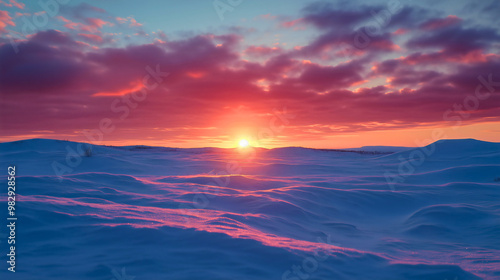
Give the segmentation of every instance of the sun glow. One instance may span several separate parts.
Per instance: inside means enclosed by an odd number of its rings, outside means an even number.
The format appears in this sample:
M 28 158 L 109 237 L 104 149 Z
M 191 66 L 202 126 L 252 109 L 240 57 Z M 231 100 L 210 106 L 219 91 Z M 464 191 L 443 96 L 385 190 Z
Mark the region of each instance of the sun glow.
M 249 142 L 245 139 L 241 139 L 243 140 L 240 140 L 239 145 L 241 147 L 245 147 L 249 146 Z

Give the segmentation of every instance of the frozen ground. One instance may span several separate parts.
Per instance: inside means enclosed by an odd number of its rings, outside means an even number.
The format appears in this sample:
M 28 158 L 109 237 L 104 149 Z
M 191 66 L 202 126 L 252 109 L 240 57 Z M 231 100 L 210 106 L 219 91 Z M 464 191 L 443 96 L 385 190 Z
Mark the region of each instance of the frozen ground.
M 84 150 L 90 145 L 56 140 L 34 139 L 0 144 L 0 162 L 6 176 L 8 164 L 15 164 L 17 173 L 17 273 L 8 272 L 6 261 L 7 246 L 5 236 L 0 244 L 2 265 L 0 279 L 40 280 L 45 279 L 145 279 L 382 279 L 386 280 L 417 279 L 441 280 L 500 279 L 500 144 L 469 140 L 443 140 L 421 149 L 374 147 L 353 151 L 318 150 L 294 148 L 244 150 L 232 149 L 179 149 L 144 147 L 119 147 L 93 146 L 91 157 L 78 157 L 72 151 Z M 1 232 L 5 233 L 7 179 L 3 176 L 1 219 Z M 58 177 L 53 168 L 54 164 L 63 175 Z

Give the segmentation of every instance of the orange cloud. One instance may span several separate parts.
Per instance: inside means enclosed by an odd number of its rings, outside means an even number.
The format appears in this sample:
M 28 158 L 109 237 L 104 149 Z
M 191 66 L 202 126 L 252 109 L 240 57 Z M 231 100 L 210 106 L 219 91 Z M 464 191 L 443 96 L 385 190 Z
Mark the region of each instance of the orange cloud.
M 96 97 L 103 96 L 123 96 L 129 94 L 133 92 L 136 92 L 140 90 L 144 87 L 143 83 L 140 81 L 136 81 L 131 83 L 128 87 L 119 90 L 106 92 L 99 92 L 92 95 L 92 96 Z

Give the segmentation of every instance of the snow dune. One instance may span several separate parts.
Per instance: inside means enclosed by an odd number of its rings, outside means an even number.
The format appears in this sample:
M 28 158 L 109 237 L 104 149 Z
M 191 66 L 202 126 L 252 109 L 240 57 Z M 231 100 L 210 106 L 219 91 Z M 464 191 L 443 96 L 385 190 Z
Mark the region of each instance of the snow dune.
M 253 150 L 205 148 L 197 149 L 180 149 L 142 146 L 110 147 L 47 139 L 32 139 L 0 144 L 0 166 L 16 165 L 18 204 L 17 252 L 18 256 L 17 273 L 0 270 L 0 279 L 133 279 L 233 279 L 450 279 L 500 279 L 500 144 L 469 139 L 457 140 L 441 140 L 423 148 L 383 147 L 368 147 L 346 150 L 320 150 L 301 148 L 259 149 Z M 89 147 L 93 149 L 90 157 L 77 154 Z M 7 252 L 7 243 L 2 239 L 1 252 Z M 56 174 L 54 166 L 62 167 L 65 172 Z M 5 201 L 5 191 L 0 197 Z

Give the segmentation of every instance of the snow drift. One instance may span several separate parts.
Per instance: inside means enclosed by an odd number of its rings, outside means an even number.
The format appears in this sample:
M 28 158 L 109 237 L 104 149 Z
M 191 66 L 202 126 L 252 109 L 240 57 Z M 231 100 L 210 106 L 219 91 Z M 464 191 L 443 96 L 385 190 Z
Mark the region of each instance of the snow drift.
M 373 147 L 350 150 L 318 150 L 301 148 L 261 149 L 180 149 L 138 146 L 110 147 L 47 139 L 33 139 L 0 144 L 0 166 L 17 165 L 18 216 L 17 245 L 18 262 L 16 274 L 1 269 L 0 279 L 133 279 L 237 279 L 496 279 L 500 279 L 500 144 L 471 140 L 442 140 L 423 148 Z M 7 244 L 2 237 L 1 252 L 7 252 Z M 90 147 L 93 154 L 85 156 L 81 151 Z M 5 202 L 5 192 L 0 195 Z

